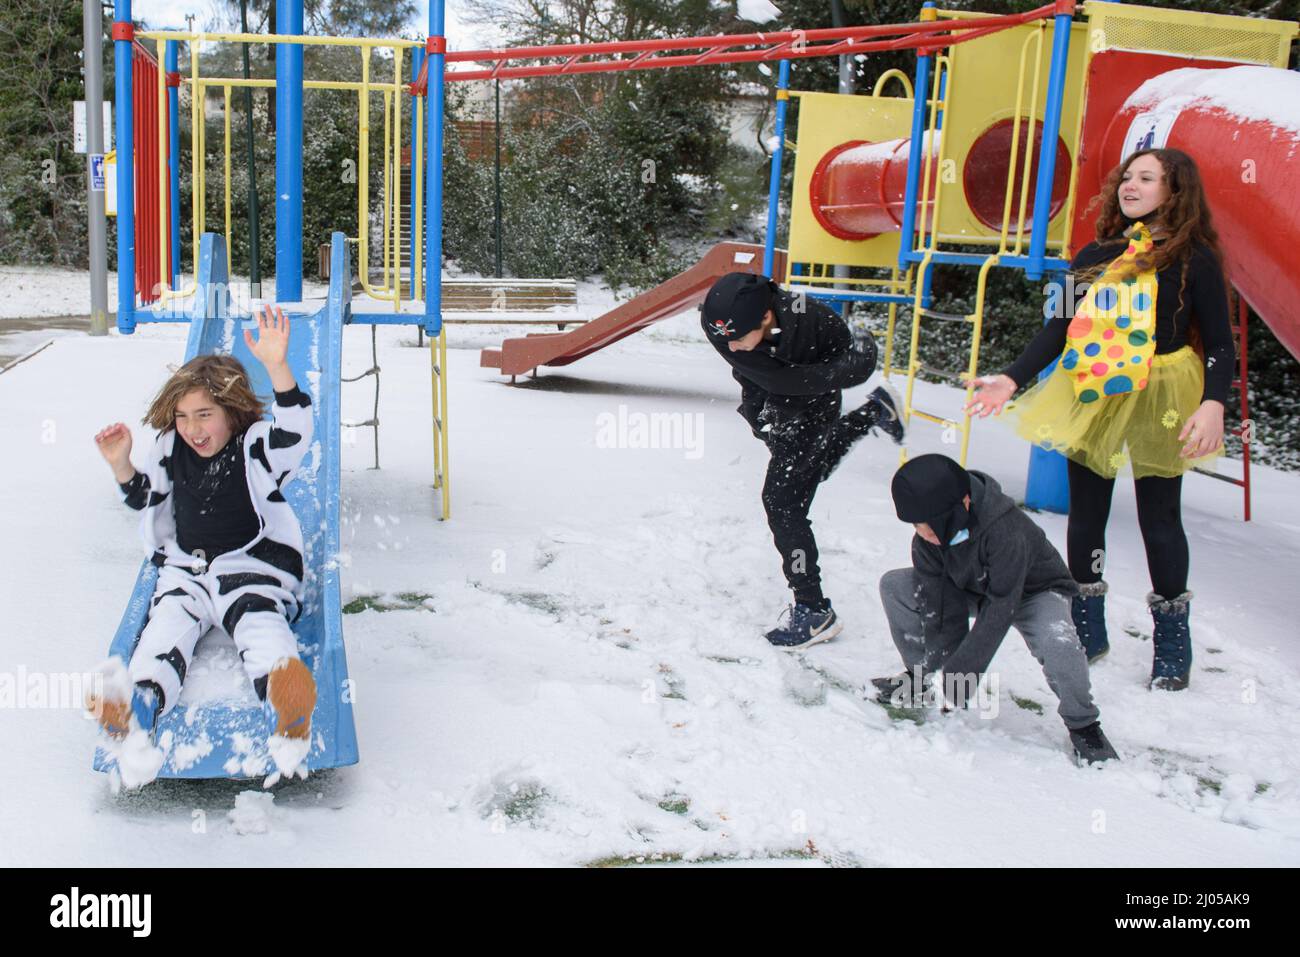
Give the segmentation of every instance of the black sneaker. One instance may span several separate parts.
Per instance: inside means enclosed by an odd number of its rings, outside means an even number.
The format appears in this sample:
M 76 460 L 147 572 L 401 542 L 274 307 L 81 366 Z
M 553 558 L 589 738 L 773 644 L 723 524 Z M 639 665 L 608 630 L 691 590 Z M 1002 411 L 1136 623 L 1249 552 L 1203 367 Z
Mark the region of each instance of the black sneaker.
M 834 638 L 843 628 L 828 600 L 824 607 L 816 607 L 801 603 L 790 605 L 783 613 L 778 626 L 764 635 L 773 646 L 789 650 L 797 649 Z
M 898 445 L 903 444 L 905 429 L 901 415 L 903 402 L 897 392 L 887 382 L 873 390 L 868 397 L 868 403 L 876 406 L 876 411 L 874 427 L 878 428 Z
M 1080 764 L 1100 764 L 1110 760 L 1119 760 L 1118 755 L 1104 735 L 1099 720 L 1083 728 L 1070 730 L 1069 735 L 1074 751 L 1076 762 Z

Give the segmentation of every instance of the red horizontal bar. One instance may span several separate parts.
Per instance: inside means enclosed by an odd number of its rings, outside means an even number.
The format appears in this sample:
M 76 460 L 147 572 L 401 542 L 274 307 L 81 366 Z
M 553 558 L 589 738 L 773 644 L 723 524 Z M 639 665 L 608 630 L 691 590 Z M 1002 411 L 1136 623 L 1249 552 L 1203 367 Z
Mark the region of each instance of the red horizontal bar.
M 708 47 L 724 41 L 730 46 L 770 44 L 780 42 L 809 43 L 821 40 L 854 39 L 903 33 L 922 34 L 975 30 L 993 26 L 1009 27 L 1037 19 L 1044 19 L 1055 14 L 1057 4 L 1051 3 L 1025 13 L 966 20 L 940 20 L 905 23 L 744 34 L 721 34 L 705 37 L 668 38 L 645 40 L 549 45 L 474 51 L 455 51 L 447 53 L 447 62 L 472 62 L 564 56 L 576 53 L 583 56 L 657 50 L 672 50 Z
M 717 34 L 713 36 L 506 48 L 507 49 L 447 52 L 445 63 L 493 63 L 491 68 L 444 72 L 447 82 L 534 77 L 564 74 L 587 74 L 696 65 L 706 63 L 740 63 L 916 48 L 925 53 L 1032 21 L 1046 19 L 1073 7 L 1072 0 L 1058 0 L 1024 13 L 968 20 L 938 20 L 907 23 L 743 34 Z M 506 67 L 510 60 L 566 57 L 565 63 Z M 427 89 L 427 59 L 413 85 L 422 91 Z M 702 54 L 663 56 L 653 55 L 671 51 L 704 49 Z M 600 55 L 619 57 L 579 63 L 575 59 Z M 765 46 L 760 50 L 730 50 L 739 46 Z M 891 39 L 861 40 L 900 34 Z M 632 59 L 620 58 L 625 54 L 638 54 Z

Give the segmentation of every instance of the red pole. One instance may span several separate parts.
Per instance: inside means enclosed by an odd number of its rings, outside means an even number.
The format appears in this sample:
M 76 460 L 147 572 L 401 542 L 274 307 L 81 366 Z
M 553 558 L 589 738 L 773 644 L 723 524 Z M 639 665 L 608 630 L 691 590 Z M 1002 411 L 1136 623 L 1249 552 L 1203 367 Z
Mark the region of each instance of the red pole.
M 1249 522 L 1251 518 L 1251 454 L 1250 445 L 1254 438 L 1253 424 L 1249 418 L 1248 395 L 1248 329 L 1249 307 L 1244 297 L 1238 294 L 1239 340 L 1239 385 L 1243 438 L 1242 449 L 1244 504 L 1244 521 Z

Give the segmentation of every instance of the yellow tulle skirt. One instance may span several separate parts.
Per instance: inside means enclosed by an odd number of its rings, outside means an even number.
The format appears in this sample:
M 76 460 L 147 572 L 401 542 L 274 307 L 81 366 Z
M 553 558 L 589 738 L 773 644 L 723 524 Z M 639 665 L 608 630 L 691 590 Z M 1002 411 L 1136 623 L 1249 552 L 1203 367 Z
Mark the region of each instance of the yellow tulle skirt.
M 1223 448 L 1197 460 L 1179 456 L 1185 443 L 1178 438 L 1187 420 L 1201 405 L 1204 375 L 1202 359 L 1189 345 L 1171 353 L 1152 357 L 1147 386 L 1140 391 L 1105 397 L 1089 404 L 1077 401 L 1069 374 L 1060 367 L 1004 409 L 1002 416 L 1023 437 L 1042 448 L 1058 451 L 1102 476 L 1111 477 L 1129 471 L 1137 478 L 1150 476 L 1177 477 L 1193 467 L 1207 464 L 1223 454 Z

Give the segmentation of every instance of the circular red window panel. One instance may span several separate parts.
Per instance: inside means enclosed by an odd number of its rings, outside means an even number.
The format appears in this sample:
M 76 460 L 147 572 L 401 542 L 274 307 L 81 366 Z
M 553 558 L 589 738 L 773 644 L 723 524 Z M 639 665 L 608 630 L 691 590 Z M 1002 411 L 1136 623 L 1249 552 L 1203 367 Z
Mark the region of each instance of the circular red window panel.
M 1015 120 L 1006 119 L 993 124 L 976 139 L 969 152 L 963 171 L 963 186 L 967 202 L 975 216 L 984 226 L 996 231 L 1001 229 L 1006 195 L 1007 179 Z M 1065 204 L 1071 171 L 1071 157 L 1065 144 L 1058 136 L 1049 218 L 1054 217 Z M 1037 180 L 1039 148 L 1042 138 L 1043 124 L 1035 120 L 1032 142 L 1033 155 L 1029 183 L 1029 197 L 1026 207 L 1025 233 L 1031 231 L 1035 186 Z M 1019 154 L 1009 217 L 1014 233 L 1014 225 L 1019 213 L 1023 159 L 1028 129 L 1027 123 L 1021 119 Z

